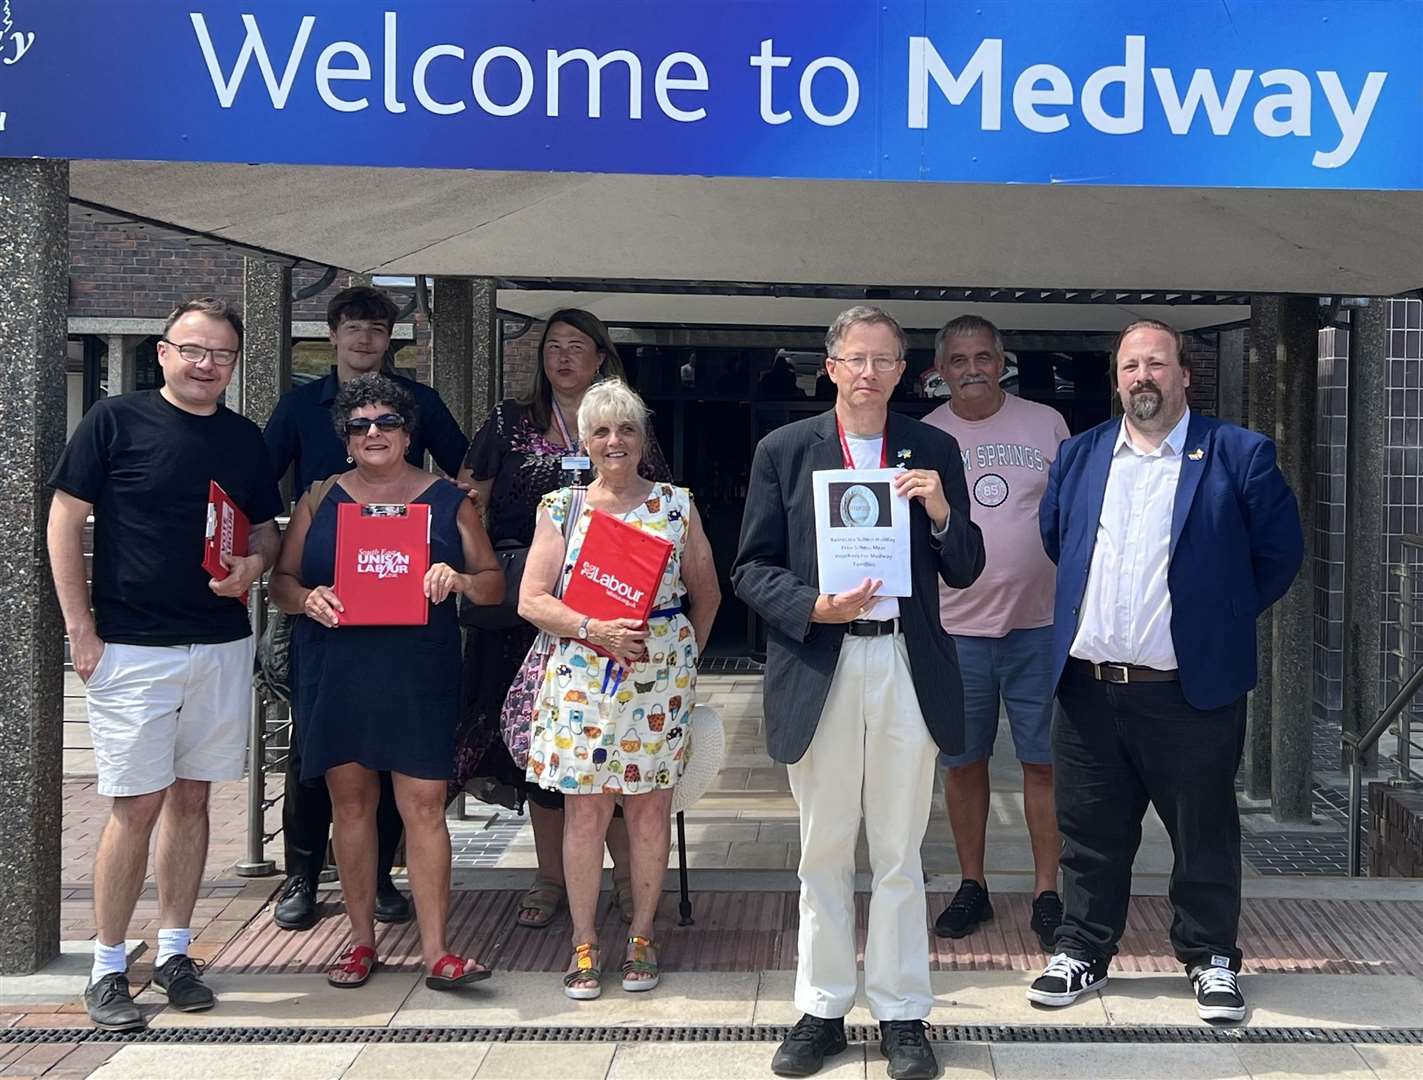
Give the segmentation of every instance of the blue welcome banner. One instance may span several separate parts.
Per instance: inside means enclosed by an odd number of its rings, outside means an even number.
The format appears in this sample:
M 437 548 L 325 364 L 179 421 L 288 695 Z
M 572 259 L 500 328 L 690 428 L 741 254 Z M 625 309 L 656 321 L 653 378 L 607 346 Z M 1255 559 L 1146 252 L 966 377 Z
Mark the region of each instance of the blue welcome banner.
M 1423 189 L 1423 0 L 976 0 L 386 0 L 4 0 L 0 21 L 0 156 L 382 166 L 948 182 L 1375 189 Z

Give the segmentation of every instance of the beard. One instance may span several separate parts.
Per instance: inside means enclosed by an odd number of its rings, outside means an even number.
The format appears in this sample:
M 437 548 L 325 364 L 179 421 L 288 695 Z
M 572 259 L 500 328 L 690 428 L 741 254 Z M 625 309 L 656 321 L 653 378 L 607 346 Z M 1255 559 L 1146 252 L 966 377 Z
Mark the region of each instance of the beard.
M 1153 384 L 1144 384 L 1141 388 L 1135 389 L 1130 393 L 1129 410 L 1133 418 L 1140 421 L 1149 421 L 1159 412 L 1163 401 L 1162 395 L 1158 387 Z

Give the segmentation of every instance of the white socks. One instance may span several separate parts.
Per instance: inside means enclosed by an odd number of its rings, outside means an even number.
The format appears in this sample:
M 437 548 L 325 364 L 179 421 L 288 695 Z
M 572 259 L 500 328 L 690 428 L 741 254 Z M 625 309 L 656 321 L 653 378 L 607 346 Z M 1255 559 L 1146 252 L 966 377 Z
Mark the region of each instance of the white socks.
M 115 945 L 104 945 L 96 938 L 94 945 L 94 952 L 90 983 L 92 985 L 108 974 L 125 972 L 127 967 L 125 942 L 121 941 Z
M 156 958 L 154 962 L 155 967 L 160 967 L 174 955 L 182 955 L 187 954 L 191 938 L 191 928 L 182 928 L 160 929 L 158 933 L 158 949 Z

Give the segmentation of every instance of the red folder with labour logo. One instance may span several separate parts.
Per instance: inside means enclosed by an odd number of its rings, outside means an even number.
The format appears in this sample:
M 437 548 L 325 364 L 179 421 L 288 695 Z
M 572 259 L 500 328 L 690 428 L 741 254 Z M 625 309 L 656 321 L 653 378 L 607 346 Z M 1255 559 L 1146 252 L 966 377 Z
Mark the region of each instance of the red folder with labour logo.
M 339 617 L 342 625 L 425 625 L 428 620 L 428 603 L 424 593 L 424 578 L 429 567 L 430 506 L 423 504 L 376 504 L 340 503 L 337 508 L 337 530 L 333 590 L 344 608 Z
M 644 623 L 652 611 L 664 572 L 673 550 L 672 542 L 641 529 L 636 528 L 603 511 L 593 510 L 582 547 L 562 597 L 563 602 L 581 614 L 601 621 L 627 617 Z M 611 657 L 606 651 L 590 643 L 585 643 L 596 652 Z
M 249 552 L 250 525 L 246 515 L 215 480 L 210 480 L 202 566 L 214 580 L 223 580 L 231 573 L 223 563 L 221 556 L 246 556 Z M 247 597 L 245 592 L 241 599 L 245 604 Z

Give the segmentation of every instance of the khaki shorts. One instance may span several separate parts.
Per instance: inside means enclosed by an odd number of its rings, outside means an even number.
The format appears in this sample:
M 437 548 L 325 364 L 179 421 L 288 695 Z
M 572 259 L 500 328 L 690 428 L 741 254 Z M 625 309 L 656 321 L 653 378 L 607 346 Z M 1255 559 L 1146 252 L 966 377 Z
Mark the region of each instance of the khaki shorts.
M 250 637 L 227 643 L 161 646 L 108 643 L 86 686 L 87 708 L 97 767 L 99 793 L 108 796 L 136 796 L 166 789 L 177 779 L 224 781 L 239 779 L 244 771 L 251 700 L 254 644 Z

